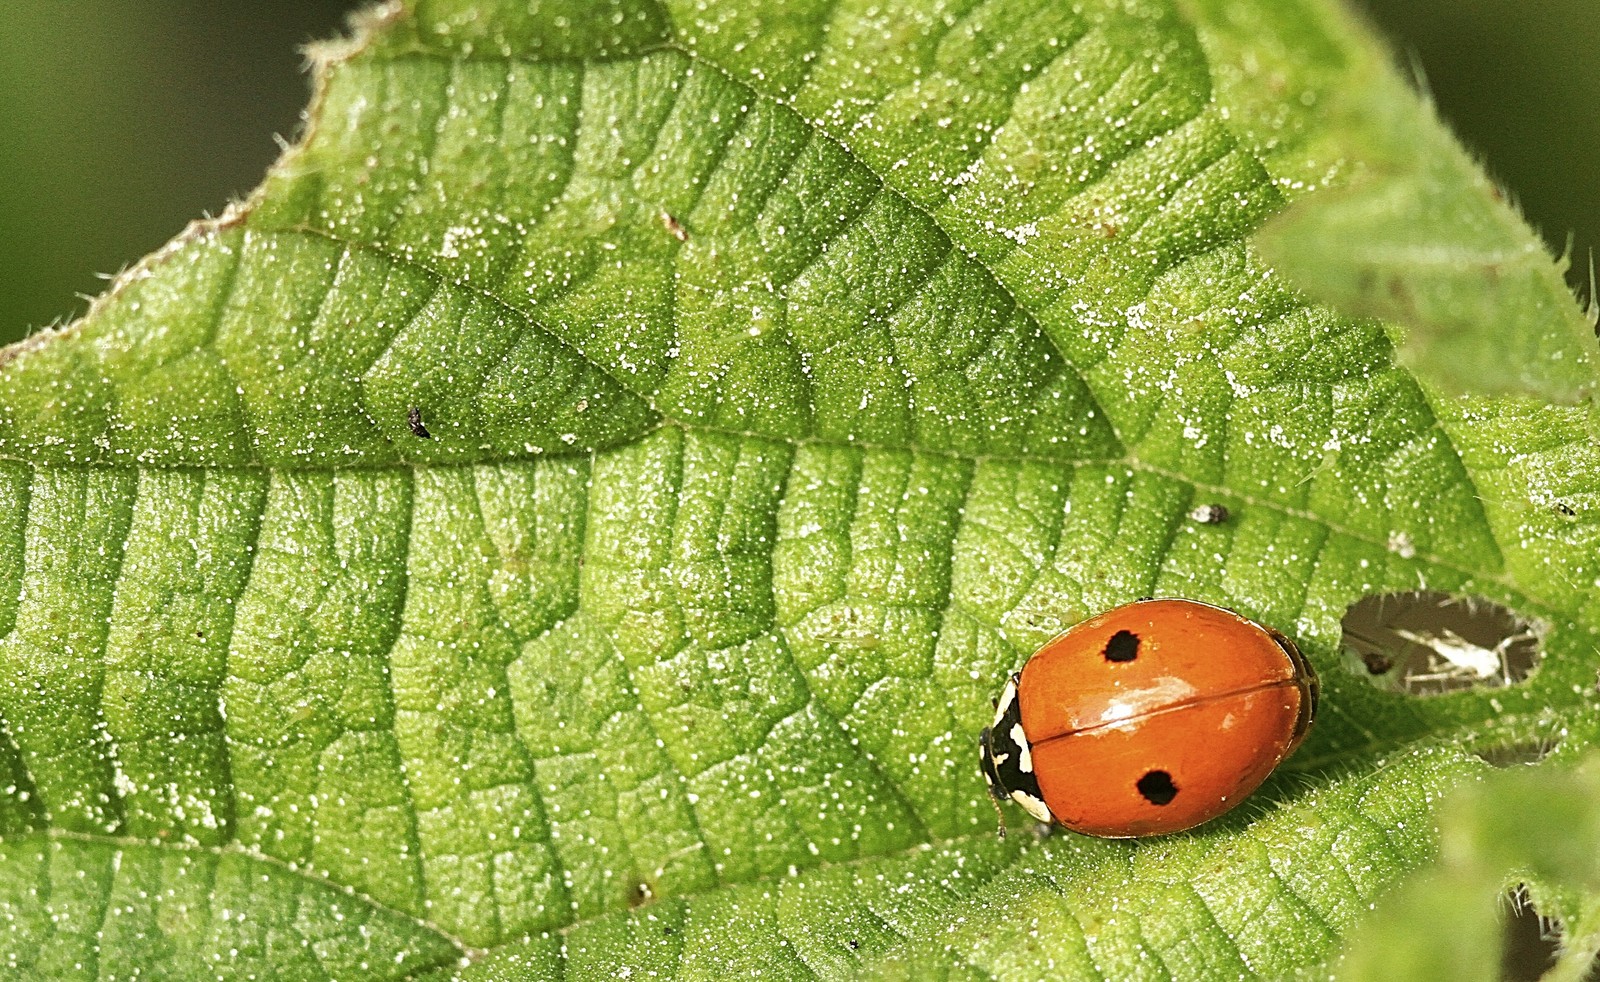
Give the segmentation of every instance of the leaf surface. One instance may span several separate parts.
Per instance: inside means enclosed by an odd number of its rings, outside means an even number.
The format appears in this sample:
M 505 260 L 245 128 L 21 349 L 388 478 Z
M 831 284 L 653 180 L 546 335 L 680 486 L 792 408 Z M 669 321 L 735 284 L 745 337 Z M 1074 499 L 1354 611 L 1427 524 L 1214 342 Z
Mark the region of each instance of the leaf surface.
M 0 802 L 9 965 L 108 978 L 163 958 L 176 979 L 270 967 L 281 978 L 745 977 L 1227 977 L 1318 972 L 1376 897 L 1432 854 L 1431 801 L 1485 766 L 1472 752 L 1544 741 L 1580 749 L 1593 735 L 1600 513 L 1585 411 L 1484 396 L 1445 400 L 1396 364 L 1387 327 L 1313 305 L 1259 259 L 1250 236 L 1319 183 L 1338 185 L 1340 144 L 1318 112 L 1246 115 L 1267 101 L 1238 67 L 1284 57 L 1292 91 L 1335 89 L 1379 56 L 1342 16 L 1313 3 L 1272 5 L 1268 31 L 1202 4 L 610 2 L 520 6 L 421 1 L 371 17 L 345 45 L 325 47 L 307 132 L 245 207 L 193 230 L 122 279 L 81 323 L 6 350 L 0 394 L 0 759 L 14 791 Z M 1324 716 L 1304 747 L 1257 798 L 1201 832 L 1143 843 L 995 834 L 974 750 L 1000 681 L 1042 641 L 1098 609 L 1143 595 L 1185 595 L 1229 605 L 1295 636 L 1322 672 Z M 1380 692 L 1341 667 L 1339 615 L 1362 595 L 1419 586 L 1492 598 L 1548 625 L 1543 666 L 1525 685 L 1425 700 Z M 1233 517 L 1205 526 L 1189 510 L 1215 501 Z M 243 904 L 225 899 L 235 882 L 260 882 Z

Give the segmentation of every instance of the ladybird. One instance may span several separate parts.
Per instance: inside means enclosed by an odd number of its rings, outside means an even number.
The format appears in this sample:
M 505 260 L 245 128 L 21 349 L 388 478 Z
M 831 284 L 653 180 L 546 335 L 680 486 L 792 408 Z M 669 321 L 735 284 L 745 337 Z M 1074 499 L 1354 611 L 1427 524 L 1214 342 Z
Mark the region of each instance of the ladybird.
M 1038 820 L 1090 835 L 1119 838 L 1161 835 L 1187 830 L 1224 814 L 1253 792 L 1302 741 L 1314 718 L 1318 694 L 1317 676 L 1294 643 L 1281 633 L 1224 608 L 1188 599 L 1162 598 L 1129 603 L 1086 620 L 1044 645 L 1004 687 L 992 726 L 980 734 L 981 768 L 995 801 L 1013 800 Z

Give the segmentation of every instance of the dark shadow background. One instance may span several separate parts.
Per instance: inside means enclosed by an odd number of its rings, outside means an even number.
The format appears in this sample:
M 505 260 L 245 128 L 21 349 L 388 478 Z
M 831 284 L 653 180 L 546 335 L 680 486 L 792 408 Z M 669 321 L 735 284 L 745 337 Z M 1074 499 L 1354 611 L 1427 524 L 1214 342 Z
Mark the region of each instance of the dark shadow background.
M 83 4 L 52 0 L 0 0 L 5 22 L 0 28 L 0 341 L 11 341 L 31 329 L 79 316 L 87 306 L 82 297 L 103 291 L 105 274 L 114 273 L 167 241 L 195 217 L 219 213 L 231 198 L 248 195 L 280 151 L 274 135 L 293 138 L 310 90 L 299 48 L 307 41 L 336 35 L 356 0 L 95 0 Z
M 103 278 L 164 243 L 189 221 L 249 192 L 279 151 L 273 135 L 293 136 L 309 90 L 298 46 L 336 32 L 356 0 L 107 0 L 80 4 L 46 0 L 2 0 L 7 23 L 0 30 L 0 342 L 81 313 Z M 1589 256 L 1600 238 L 1600 77 L 1590 58 L 1600 47 L 1600 11 L 1591 0 L 1361 0 L 1406 59 L 1415 56 L 1442 111 L 1558 252 L 1573 238 L 1577 282 L 1587 284 Z

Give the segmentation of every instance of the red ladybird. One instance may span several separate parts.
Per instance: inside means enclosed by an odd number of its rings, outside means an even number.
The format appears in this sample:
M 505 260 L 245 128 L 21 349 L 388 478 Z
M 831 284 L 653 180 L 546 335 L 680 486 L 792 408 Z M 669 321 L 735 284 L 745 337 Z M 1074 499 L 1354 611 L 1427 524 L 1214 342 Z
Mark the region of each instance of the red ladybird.
M 1318 694 L 1316 675 L 1292 641 L 1278 632 L 1226 609 L 1186 599 L 1151 599 L 1121 606 L 1081 623 L 1045 645 L 1006 683 L 994 722 L 980 737 L 982 769 L 995 800 L 1013 799 L 1039 821 L 1056 822 L 1077 832 L 1104 837 L 1136 837 L 1180 832 L 1220 816 L 1240 803 L 1299 745 L 1313 721 Z

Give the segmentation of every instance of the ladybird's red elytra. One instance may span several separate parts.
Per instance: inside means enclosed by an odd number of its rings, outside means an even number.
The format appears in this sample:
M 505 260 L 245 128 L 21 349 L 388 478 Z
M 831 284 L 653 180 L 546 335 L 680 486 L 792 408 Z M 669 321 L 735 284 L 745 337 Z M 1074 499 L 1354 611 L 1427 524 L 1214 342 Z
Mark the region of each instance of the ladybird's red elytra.
M 1224 814 L 1248 796 L 1302 741 L 1314 718 L 1318 692 L 1317 676 L 1292 641 L 1278 632 L 1226 609 L 1190 599 L 1142 599 L 1088 619 L 1043 646 L 1004 687 L 992 726 L 980 734 L 981 769 L 995 799 L 1015 801 L 1035 818 L 1090 835 L 1120 838 L 1159 835 L 1186 830 Z

